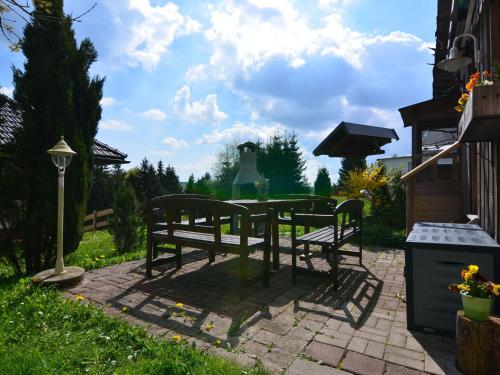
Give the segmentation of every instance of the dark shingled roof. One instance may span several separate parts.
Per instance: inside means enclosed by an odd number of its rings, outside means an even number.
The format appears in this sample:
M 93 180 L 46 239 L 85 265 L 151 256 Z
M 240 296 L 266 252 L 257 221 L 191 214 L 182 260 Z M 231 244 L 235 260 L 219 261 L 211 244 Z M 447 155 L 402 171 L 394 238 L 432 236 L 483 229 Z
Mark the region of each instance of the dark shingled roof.
M 391 142 L 392 139 L 400 139 L 394 129 L 365 125 L 345 122 L 341 122 L 316 148 L 313 152 L 314 156 L 327 155 L 331 157 L 343 157 L 354 158 L 365 157 L 369 155 L 382 154 L 385 152 L 379 148 L 384 145 Z
M 7 98 L 4 104 L 0 103 L 0 151 L 10 144 L 14 142 L 14 131 L 22 126 L 22 115 L 20 110 L 15 105 L 14 101 Z M 95 163 L 99 165 L 124 164 L 130 162 L 126 160 L 127 155 L 108 145 L 97 140 L 94 140 L 93 151 Z

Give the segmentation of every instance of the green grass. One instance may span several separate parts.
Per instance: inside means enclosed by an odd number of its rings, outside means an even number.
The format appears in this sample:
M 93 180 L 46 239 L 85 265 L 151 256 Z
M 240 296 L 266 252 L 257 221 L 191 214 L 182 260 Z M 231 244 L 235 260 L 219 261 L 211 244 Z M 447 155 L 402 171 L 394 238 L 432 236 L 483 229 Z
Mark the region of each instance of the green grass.
M 113 242 L 112 237 L 106 229 L 101 231 L 91 232 L 84 233 L 83 237 L 76 251 L 65 257 L 65 264 L 69 265 L 82 267 L 87 270 L 104 267 L 111 265 L 139 259 L 144 259 L 146 255 L 145 245 L 144 241 L 139 248 L 126 253 L 120 254 L 116 249 Z
M 225 359 L 212 356 L 184 343 L 176 343 L 151 337 L 144 330 L 131 326 L 119 319 L 107 317 L 100 309 L 93 305 L 64 298 L 55 290 L 32 286 L 29 279 L 22 279 L 15 283 L 0 286 L 0 373 L 4 375 L 17 374 L 171 374 L 267 374 L 262 368 L 245 369 L 234 363 Z

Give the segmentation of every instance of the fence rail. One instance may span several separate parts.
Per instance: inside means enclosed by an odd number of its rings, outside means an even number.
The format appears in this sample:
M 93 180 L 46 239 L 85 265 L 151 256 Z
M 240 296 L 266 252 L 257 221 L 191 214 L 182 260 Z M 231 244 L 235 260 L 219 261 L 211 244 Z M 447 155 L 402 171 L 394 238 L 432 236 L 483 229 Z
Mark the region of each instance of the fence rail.
M 103 229 L 109 225 L 108 216 L 114 213 L 113 208 L 109 208 L 104 210 L 96 211 L 86 215 L 84 221 L 84 225 L 83 232 L 93 231 L 93 232 L 99 229 Z

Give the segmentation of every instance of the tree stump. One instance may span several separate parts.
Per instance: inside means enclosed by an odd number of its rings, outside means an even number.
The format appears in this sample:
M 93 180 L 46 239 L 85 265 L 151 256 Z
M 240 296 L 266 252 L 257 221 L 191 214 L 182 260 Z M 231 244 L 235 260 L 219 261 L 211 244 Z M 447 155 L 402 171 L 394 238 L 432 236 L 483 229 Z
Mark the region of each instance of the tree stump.
M 458 369 L 465 375 L 500 375 L 500 317 L 490 317 L 488 321 L 474 321 L 464 316 L 463 310 L 457 311 L 456 330 L 456 339 L 457 349 L 456 364 Z

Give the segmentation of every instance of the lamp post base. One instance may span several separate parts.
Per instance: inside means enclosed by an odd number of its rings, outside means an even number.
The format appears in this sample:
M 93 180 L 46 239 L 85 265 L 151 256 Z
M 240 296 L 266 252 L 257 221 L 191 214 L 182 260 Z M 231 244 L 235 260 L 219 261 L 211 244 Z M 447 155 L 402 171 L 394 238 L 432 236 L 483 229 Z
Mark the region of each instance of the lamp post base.
M 58 274 L 55 273 L 55 269 L 51 269 L 43 271 L 37 274 L 32 278 L 32 283 L 47 286 L 55 286 L 60 288 L 75 285 L 82 281 L 84 277 L 85 269 L 78 267 L 65 267 L 65 272 Z

